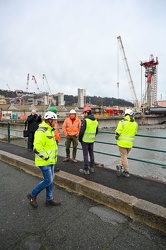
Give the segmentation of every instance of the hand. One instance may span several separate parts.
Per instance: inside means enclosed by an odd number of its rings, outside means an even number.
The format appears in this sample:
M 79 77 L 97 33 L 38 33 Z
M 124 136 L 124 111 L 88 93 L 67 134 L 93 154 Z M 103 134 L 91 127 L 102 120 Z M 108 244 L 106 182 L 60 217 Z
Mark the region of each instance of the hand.
M 118 140 L 119 136 L 119 134 L 116 134 L 115 137 L 116 140 Z

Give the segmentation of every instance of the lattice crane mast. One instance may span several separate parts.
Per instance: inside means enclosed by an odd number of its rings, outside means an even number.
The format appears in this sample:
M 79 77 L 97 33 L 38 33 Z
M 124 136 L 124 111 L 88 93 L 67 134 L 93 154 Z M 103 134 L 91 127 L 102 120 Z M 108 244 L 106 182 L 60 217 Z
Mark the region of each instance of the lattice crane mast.
M 49 93 L 52 97 L 52 92 L 49 85 L 47 78 L 45 74 L 44 73 L 42 79 L 43 77 L 43 86 L 44 84 L 44 79 L 46 82 L 48 87 Z
M 154 59 L 153 54 L 151 54 L 149 60 L 149 61 L 142 62 L 139 64 L 145 68 L 145 78 L 147 78 L 146 83 L 145 95 L 144 96 L 142 105 L 144 102 L 148 102 L 147 103 L 150 107 L 155 105 L 155 104 L 157 101 L 157 65 L 159 64 L 158 59 L 158 57 L 156 57 L 156 62 Z
M 133 99 L 134 97 L 133 101 L 135 106 L 138 111 L 139 109 L 139 104 L 135 90 L 133 82 L 130 71 L 127 60 L 125 53 L 123 44 L 121 38 L 121 36 L 119 36 L 117 37 L 120 50 L 121 51 L 122 59 L 124 63 L 125 70 L 127 77 L 130 89 L 132 93 Z
M 32 75 L 32 81 L 33 79 L 37 87 L 37 90 L 40 91 L 40 90 L 37 83 L 36 79 L 34 75 Z
M 28 93 L 29 83 L 29 74 L 28 72 L 27 78 L 26 89 L 26 93 Z

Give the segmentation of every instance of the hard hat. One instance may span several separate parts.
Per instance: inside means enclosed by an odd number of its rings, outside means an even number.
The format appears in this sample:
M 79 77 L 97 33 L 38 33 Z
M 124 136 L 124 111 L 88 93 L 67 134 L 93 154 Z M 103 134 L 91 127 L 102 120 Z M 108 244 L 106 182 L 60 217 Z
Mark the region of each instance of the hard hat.
M 89 107 L 85 107 L 82 112 L 84 114 L 86 112 L 91 111 L 91 108 Z
M 55 107 L 51 107 L 47 110 L 50 111 L 56 114 L 57 113 L 57 109 Z
M 45 113 L 44 118 L 46 120 L 50 119 L 55 120 L 57 119 L 57 115 L 53 112 L 49 111 Z
M 31 113 L 36 113 L 36 110 L 32 110 Z
M 76 114 L 76 112 L 73 108 L 72 111 L 71 109 L 69 113 L 72 114 Z
M 125 115 L 129 115 L 132 116 L 133 115 L 133 111 L 130 109 L 126 109 L 125 111 Z

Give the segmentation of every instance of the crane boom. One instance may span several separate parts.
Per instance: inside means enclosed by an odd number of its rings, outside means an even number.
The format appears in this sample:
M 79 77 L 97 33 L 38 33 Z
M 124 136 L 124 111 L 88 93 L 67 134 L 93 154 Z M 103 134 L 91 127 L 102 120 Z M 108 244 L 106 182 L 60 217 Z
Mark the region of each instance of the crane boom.
M 119 36 L 117 37 L 118 41 L 120 50 L 121 51 L 122 59 L 124 63 L 125 71 L 127 75 L 128 81 L 132 94 L 132 95 L 134 99 L 133 101 L 137 110 L 139 110 L 139 105 L 135 90 L 133 82 L 130 71 L 127 60 L 124 49 L 123 44 L 121 38 L 121 36 Z
M 37 83 L 36 79 L 34 75 L 32 75 L 32 81 L 33 79 L 37 87 L 37 90 L 40 91 L 40 90 Z
M 43 74 L 43 85 L 44 83 L 44 79 L 45 79 L 49 90 L 49 94 L 52 95 L 52 93 L 48 82 L 47 78 L 45 74 Z

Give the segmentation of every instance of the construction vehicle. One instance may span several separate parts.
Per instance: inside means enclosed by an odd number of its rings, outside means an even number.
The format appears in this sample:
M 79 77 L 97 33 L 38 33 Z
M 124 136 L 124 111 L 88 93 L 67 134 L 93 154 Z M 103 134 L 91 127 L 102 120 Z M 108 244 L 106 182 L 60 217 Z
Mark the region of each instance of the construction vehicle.
M 119 36 L 117 37 L 120 50 L 121 51 L 122 59 L 124 63 L 125 70 L 127 77 L 130 89 L 132 93 L 133 98 L 133 102 L 136 109 L 138 112 L 140 109 L 139 104 L 135 90 L 135 89 L 131 75 L 127 60 L 125 53 L 124 48 L 122 41 L 121 36 Z

